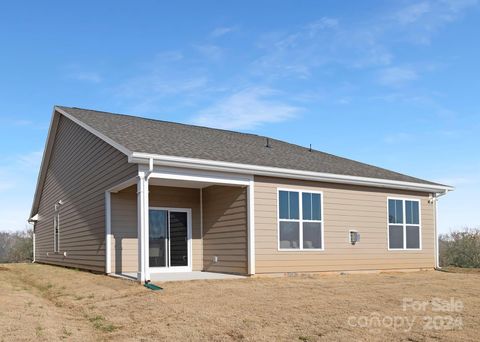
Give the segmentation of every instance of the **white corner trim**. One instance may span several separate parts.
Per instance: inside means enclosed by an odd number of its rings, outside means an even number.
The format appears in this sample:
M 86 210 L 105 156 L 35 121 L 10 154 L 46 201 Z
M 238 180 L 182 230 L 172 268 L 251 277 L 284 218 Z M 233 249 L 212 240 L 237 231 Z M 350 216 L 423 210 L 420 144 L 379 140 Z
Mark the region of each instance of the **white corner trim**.
M 251 180 L 247 188 L 247 194 L 248 216 L 248 275 L 255 275 L 255 260 L 256 256 L 255 249 L 255 218 L 254 189 L 254 180 Z
M 110 275 L 111 271 L 111 252 L 112 254 L 111 247 L 112 238 L 111 227 L 111 193 L 107 191 L 105 193 L 105 221 L 106 225 L 105 230 L 105 242 L 106 246 L 105 251 L 106 255 L 105 256 L 105 273 Z
M 333 183 L 337 183 L 357 185 L 387 188 L 422 191 L 420 192 L 442 193 L 454 189 L 453 187 L 419 183 L 364 177 L 352 176 L 299 170 L 236 163 L 190 158 L 161 155 L 133 152 L 128 160 L 133 163 L 148 164 L 153 157 L 154 165 L 188 168 L 244 174 L 276 177 L 309 180 Z

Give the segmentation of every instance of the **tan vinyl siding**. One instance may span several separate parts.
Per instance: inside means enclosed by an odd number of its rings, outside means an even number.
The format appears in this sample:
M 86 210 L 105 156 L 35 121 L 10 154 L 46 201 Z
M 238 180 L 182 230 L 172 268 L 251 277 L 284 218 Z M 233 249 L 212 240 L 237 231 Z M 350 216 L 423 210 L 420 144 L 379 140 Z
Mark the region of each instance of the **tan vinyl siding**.
M 137 272 L 138 264 L 137 219 L 137 207 L 136 186 L 132 186 L 116 194 L 112 194 L 112 271 L 117 273 L 124 272 Z M 150 207 L 186 208 L 192 210 L 192 269 L 199 272 L 203 267 L 203 257 L 200 218 L 200 189 L 156 186 L 149 186 L 149 195 Z
M 137 272 L 138 268 L 138 247 L 137 208 L 137 204 L 136 185 L 116 193 L 111 193 L 111 231 L 112 235 L 111 240 L 111 269 L 113 273 Z
M 101 272 L 105 272 L 105 191 L 111 187 L 135 176 L 139 170 L 136 164 L 129 164 L 125 155 L 64 116 L 60 116 L 59 123 L 54 142 L 53 148 L 39 205 L 39 221 L 35 224 L 36 240 L 36 260 L 40 262 L 80 268 Z M 64 202 L 60 210 L 60 255 L 53 255 L 53 222 L 54 206 L 60 199 Z M 67 256 L 62 256 L 65 251 Z
M 208 271 L 245 274 L 248 272 L 247 257 L 247 218 L 246 195 L 246 189 L 238 187 L 218 186 L 213 186 L 203 189 L 203 213 L 204 269 Z M 213 263 L 213 256 L 218 256 L 218 263 Z
M 433 268 L 435 260 L 434 249 L 434 206 L 428 203 L 428 194 L 415 192 L 374 188 L 264 177 L 255 177 L 255 231 L 256 273 L 333 271 L 356 270 L 404 269 L 415 268 Z M 323 191 L 324 251 L 278 251 L 277 212 L 277 188 Z M 421 199 L 422 250 L 389 251 L 387 237 L 387 197 L 400 197 Z M 361 235 L 361 241 L 355 245 L 351 245 L 348 240 L 349 229 L 357 229 Z

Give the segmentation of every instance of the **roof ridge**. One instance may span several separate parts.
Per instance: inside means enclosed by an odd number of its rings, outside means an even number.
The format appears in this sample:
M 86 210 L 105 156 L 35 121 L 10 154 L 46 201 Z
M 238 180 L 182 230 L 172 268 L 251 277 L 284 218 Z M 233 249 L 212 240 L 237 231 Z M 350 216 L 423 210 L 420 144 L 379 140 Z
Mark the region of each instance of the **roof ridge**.
M 144 120 L 172 124 L 182 126 L 187 126 L 194 127 L 216 131 L 218 131 L 238 134 L 242 135 L 246 135 L 266 138 L 273 139 L 275 138 L 260 135 L 252 133 L 249 133 L 231 130 L 211 127 L 193 124 L 172 121 L 143 117 L 143 116 L 128 114 L 120 113 L 116 113 L 105 111 L 93 109 L 77 107 L 72 107 L 57 105 L 54 106 L 65 109 L 74 109 L 102 113 L 110 115 L 122 116 L 127 117 Z
M 415 182 L 436 184 L 424 179 L 395 171 L 349 158 L 314 149 L 275 138 L 251 133 L 247 133 L 230 130 L 209 127 L 185 123 L 149 118 L 134 115 L 130 114 L 116 113 L 98 110 L 77 107 L 55 106 L 68 112 L 74 110 L 88 115 L 88 112 L 95 112 L 104 114 L 113 117 L 123 117 L 135 120 L 150 122 L 157 124 L 168 124 L 180 127 L 195 129 L 206 130 L 212 132 L 223 133 L 225 136 L 219 136 L 220 140 L 224 138 L 229 139 L 229 134 L 247 138 L 264 139 L 270 140 L 272 149 L 275 149 L 275 144 L 286 146 L 290 146 L 290 149 L 294 148 L 299 150 L 314 152 L 311 158 L 307 157 L 308 153 L 302 156 L 306 157 L 305 162 L 309 162 L 309 160 L 316 160 L 321 164 L 330 165 L 330 161 L 338 169 L 337 165 L 339 161 L 350 164 L 343 166 L 345 167 L 336 173 L 348 175 L 350 171 L 344 169 L 357 165 L 365 168 L 369 168 L 378 172 L 389 173 L 390 176 L 386 175 L 380 176 L 380 178 L 387 179 L 392 176 L 395 175 L 401 178 L 409 178 L 411 182 Z M 303 168 L 307 169 L 314 166 L 309 165 Z M 325 171 L 328 173 L 335 173 L 335 171 Z M 365 177 L 375 178 L 375 177 L 366 175 Z M 280 154 L 282 151 L 282 147 L 280 147 Z M 297 168 L 291 166 L 292 170 Z M 265 146 L 269 145 L 267 141 Z M 72 115 L 76 115 L 73 111 Z M 363 173 L 363 170 L 358 172 Z M 409 181 L 405 179 L 402 181 Z

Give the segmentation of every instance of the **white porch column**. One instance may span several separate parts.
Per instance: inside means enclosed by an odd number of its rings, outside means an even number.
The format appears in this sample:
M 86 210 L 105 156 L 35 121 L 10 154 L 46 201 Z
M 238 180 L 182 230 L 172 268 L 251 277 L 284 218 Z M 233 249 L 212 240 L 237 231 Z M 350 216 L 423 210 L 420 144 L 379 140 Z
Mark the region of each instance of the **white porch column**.
M 149 183 L 145 173 L 140 170 L 137 183 L 137 222 L 138 232 L 137 236 L 138 240 L 138 266 L 137 279 L 141 282 L 149 281 L 150 279 L 148 252 L 149 240 L 149 192 L 148 194 Z
M 255 275 L 255 231 L 254 212 L 255 214 L 254 207 L 254 180 L 250 180 L 247 188 L 248 220 L 248 275 Z

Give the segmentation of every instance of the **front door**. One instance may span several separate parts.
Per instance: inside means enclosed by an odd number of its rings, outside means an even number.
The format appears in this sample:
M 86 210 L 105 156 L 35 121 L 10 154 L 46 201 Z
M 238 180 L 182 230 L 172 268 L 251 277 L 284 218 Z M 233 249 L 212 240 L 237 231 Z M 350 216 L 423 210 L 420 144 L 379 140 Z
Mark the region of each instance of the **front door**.
M 149 212 L 149 265 L 151 272 L 156 272 L 191 271 L 191 209 L 151 208 Z

